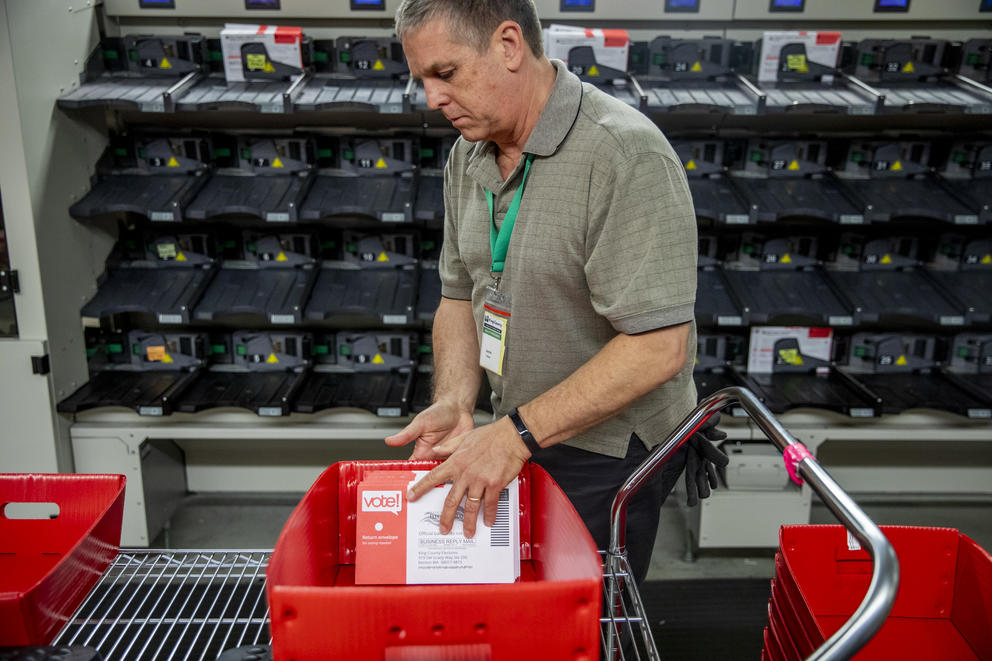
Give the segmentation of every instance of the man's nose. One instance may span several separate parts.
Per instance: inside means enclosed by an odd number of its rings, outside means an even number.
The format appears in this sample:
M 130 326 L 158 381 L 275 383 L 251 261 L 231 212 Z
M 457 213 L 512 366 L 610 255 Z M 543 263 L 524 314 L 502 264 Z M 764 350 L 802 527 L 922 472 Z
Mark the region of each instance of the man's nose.
M 439 82 L 427 79 L 423 81 L 428 108 L 432 110 L 436 110 L 447 103 L 447 97 L 440 89 Z

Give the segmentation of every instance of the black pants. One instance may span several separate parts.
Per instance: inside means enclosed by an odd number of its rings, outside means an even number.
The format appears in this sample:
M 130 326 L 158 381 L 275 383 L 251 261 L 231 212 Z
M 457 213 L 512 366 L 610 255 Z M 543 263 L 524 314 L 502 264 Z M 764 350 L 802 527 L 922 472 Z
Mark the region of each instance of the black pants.
M 585 523 L 599 549 L 608 549 L 610 535 L 610 512 L 613 499 L 624 481 L 649 454 L 636 434 L 632 436 L 625 458 L 619 459 L 559 444 L 542 450 L 532 460 L 547 471 L 567 495 Z M 647 574 L 657 532 L 662 504 L 675 485 L 685 466 L 687 447 L 683 446 L 637 494 L 628 505 L 626 540 L 627 555 L 636 583 L 642 583 Z

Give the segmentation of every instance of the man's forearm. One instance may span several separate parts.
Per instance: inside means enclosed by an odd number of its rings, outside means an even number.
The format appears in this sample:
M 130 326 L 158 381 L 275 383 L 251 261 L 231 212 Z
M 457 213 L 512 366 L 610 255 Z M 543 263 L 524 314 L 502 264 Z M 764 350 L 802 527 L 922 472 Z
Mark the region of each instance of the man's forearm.
M 687 344 L 689 336 L 689 323 L 637 335 L 619 335 L 611 341 L 591 359 L 561 383 L 521 407 L 520 414 L 540 445 L 544 447 L 563 441 L 618 414 L 642 396 L 675 376 L 683 367 L 687 358 Z
M 479 346 L 471 302 L 443 298 L 436 312 L 433 327 L 434 383 L 433 402 L 447 400 L 463 410 L 474 411 L 481 382 L 481 369 L 479 365 Z

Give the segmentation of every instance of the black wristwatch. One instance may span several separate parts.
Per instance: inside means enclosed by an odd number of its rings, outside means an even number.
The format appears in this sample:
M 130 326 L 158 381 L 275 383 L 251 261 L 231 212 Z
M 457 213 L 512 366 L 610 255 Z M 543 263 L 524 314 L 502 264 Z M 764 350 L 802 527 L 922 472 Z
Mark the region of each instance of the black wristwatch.
M 517 408 L 513 408 L 507 415 L 515 427 L 517 432 L 533 457 L 542 449 L 521 418 Z

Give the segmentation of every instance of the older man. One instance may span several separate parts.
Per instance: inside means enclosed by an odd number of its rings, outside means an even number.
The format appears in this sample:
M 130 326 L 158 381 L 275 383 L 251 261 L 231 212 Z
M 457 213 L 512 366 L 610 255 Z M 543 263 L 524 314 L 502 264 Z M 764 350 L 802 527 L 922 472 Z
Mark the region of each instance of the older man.
M 473 536 L 480 508 L 487 525 L 495 519 L 498 494 L 529 459 L 545 467 L 567 493 L 602 549 L 608 543 L 610 503 L 620 483 L 647 455 L 647 448 L 663 440 L 697 401 L 692 376 L 696 342 L 694 321 L 696 229 L 694 212 L 682 165 L 659 129 L 643 115 L 587 84 L 543 54 L 539 21 L 532 0 L 402 0 L 395 25 L 413 76 L 422 80 L 429 108 L 440 110 L 461 134 L 450 154 L 444 180 L 446 218 L 440 268 L 443 298 L 435 317 L 433 333 L 435 368 L 434 403 L 387 444 L 416 443 L 412 458 L 448 458 L 412 489 L 413 499 L 446 480 L 454 483 L 440 522 L 443 532 L 451 529 L 456 507 L 465 499 L 465 535 Z M 661 504 L 687 461 L 683 449 L 632 505 L 628 517 L 628 553 L 638 580 L 646 574 Z M 493 423 L 474 428 L 472 415 L 483 372 L 493 389 Z

